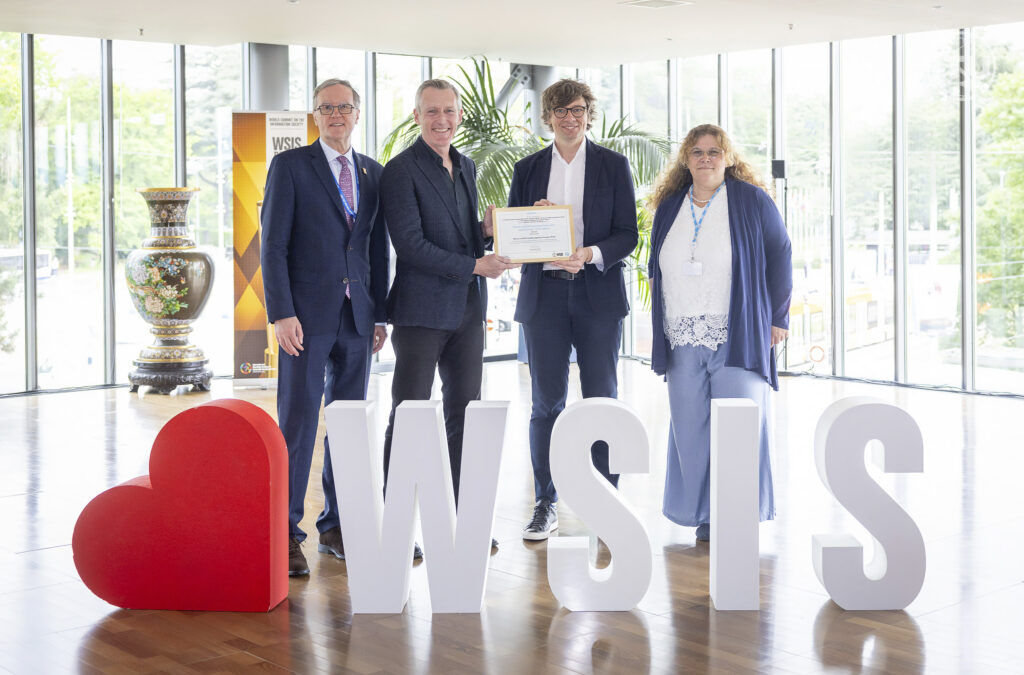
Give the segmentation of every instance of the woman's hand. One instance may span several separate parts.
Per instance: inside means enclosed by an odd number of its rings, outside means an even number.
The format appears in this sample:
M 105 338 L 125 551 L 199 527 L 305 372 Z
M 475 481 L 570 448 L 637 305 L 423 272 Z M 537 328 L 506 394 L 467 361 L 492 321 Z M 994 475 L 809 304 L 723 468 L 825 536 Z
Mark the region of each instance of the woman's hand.
M 771 345 L 774 346 L 783 342 L 788 336 L 788 330 L 774 326 L 771 326 Z

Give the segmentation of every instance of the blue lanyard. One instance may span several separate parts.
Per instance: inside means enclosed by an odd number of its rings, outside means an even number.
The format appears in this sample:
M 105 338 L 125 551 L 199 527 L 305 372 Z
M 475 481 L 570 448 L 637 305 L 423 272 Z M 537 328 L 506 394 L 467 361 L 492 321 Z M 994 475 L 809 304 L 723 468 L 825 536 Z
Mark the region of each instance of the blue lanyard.
M 695 230 L 691 242 L 691 260 L 693 260 L 696 243 L 703 221 L 710 207 L 712 202 L 724 185 L 724 181 L 716 190 L 703 208 L 701 218 L 697 219 L 693 203 L 693 185 L 691 184 L 689 192 L 691 216 L 693 221 Z
M 357 211 L 351 208 L 344 194 L 338 177 L 336 175 L 334 178 L 345 211 L 348 216 L 355 220 Z M 358 194 L 359 188 L 358 170 L 350 172 L 353 176 L 355 194 Z M 338 158 L 340 162 L 348 162 L 347 158 L 343 155 L 339 155 Z

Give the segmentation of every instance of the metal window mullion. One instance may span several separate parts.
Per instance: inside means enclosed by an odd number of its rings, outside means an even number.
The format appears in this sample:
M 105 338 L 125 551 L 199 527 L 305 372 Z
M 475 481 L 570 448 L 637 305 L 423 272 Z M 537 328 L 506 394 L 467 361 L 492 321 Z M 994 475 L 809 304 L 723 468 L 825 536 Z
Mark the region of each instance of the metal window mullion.
M 907 344 L 908 336 L 907 313 L 907 263 L 908 259 L 907 242 L 907 147 L 905 97 L 905 48 L 904 35 L 894 35 L 892 44 L 893 168 L 893 243 L 894 247 L 893 288 L 894 316 L 894 381 L 901 383 L 907 382 Z
M 667 125 L 669 140 L 673 141 L 680 136 L 682 123 L 681 120 L 681 107 L 678 100 L 679 96 L 678 85 L 678 59 L 671 58 L 667 60 L 667 78 L 668 82 L 667 91 L 668 95 L 667 116 Z
M 620 64 L 620 117 L 627 118 L 629 123 L 635 123 L 633 94 L 632 71 L 630 64 Z
M 832 369 L 835 376 L 845 376 L 845 305 L 843 201 L 842 148 L 841 43 L 833 41 L 830 45 L 830 102 L 831 194 L 831 229 L 832 313 Z
M 428 57 L 421 57 L 421 81 L 425 81 L 431 79 L 433 76 L 433 69 L 432 58 Z
M 250 44 L 246 42 L 241 43 L 242 57 L 242 83 L 243 87 L 242 96 L 242 109 L 247 111 L 252 109 L 251 63 L 250 52 Z
M 116 252 L 115 248 L 114 153 L 113 71 L 112 40 L 100 40 L 101 71 L 100 92 L 101 116 L 100 122 L 101 142 L 101 157 L 102 251 L 101 255 L 103 292 L 104 341 L 104 383 L 112 384 L 116 383 L 116 343 L 115 268 Z
M 38 334 L 36 256 L 36 183 L 35 150 L 34 89 L 34 36 L 30 34 L 21 34 L 22 131 L 23 238 L 23 264 L 25 351 L 25 389 L 29 391 L 38 390 Z
M 772 131 L 772 144 L 771 155 L 773 160 L 785 160 L 784 133 L 783 86 L 783 57 L 781 49 L 772 49 L 772 81 L 771 85 L 772 115 L 771 119 Z M 775 200 L 783 216 L 784 225 L 788 228 L 788 215 L 786 199 L 785 178 L 772 180 L 775 188 Z M 788 369 L 788 346 L 782 350 L 782 369 Z M 783 190 L 779 190 L 781 184 Z
M 361 101 L 363 109 L 361 119 L 366 121 L 364 126 L 366 147 L 365 152 L 372 157 L 377 157 L 376 79 L 376 52 L 365 52 L 365 91 Z
M 174 147 L 175 169 L 175 186 L 182 187 L 187 186 L 186 120 L 186 89 L 185 66 L 185 46 L 178 44 L 173 46 L 174 108 Z
M 306 92 L 307 110 L 313 110 L 313 93 L 317 85 L 316 47 L 306 47 Z
M 728 84 L 728 55 L 723 53 L 717 55 L 718 73 L 718 126 L 728 132 L 730 123 L 730 112 Z
M 973 170 L 975 158 L 975 137 L 973 84 L 975 63 L 972 29 L 960 29 L 959 38 L 960 66 L 959 71 L 960 111 L 961 237 L 960 241 L 962 298 L 961 309 L 961 334 L 962 388 L 967 391 L 974 391 L 976 386 L 976 309 L 977 305 L 976 270 L 976 236 L 975 211 L 976 189 Z

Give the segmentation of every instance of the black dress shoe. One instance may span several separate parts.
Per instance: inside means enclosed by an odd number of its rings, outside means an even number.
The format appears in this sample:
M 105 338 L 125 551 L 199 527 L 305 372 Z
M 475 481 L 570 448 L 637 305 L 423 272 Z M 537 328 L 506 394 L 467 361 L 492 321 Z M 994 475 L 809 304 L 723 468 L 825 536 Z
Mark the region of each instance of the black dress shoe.
M 320 533 L 319 540 L 318 551 L 322 553 L 328 553 L 334 556 L 340 560 L 345 560 L 344 544 L 340 527 L 336 527 L 327 531 Z
M 302 552 L 300 542 L 294 537 L 290 537 L 289 542 L 289 576 L 303 576 L 309 574 L 309 568 L 305 557 Z

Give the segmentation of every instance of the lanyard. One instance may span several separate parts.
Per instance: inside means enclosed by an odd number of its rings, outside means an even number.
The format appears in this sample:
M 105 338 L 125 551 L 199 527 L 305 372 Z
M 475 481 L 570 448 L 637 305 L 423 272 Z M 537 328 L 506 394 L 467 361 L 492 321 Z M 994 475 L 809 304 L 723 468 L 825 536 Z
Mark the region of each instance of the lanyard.
M 356 216 L 356 210 L 350 207 L 340 184 L 339 178 L 335 175 L 334 179 L 345 211 L 348 216 L 355 220 Z M 355 194 L 358 194 L 359 187 L 358 170 L 350 172 L 353 178 Z M 340 162 L 348 162 L 347 158 L 343 155 L 339 155 L 338 158 Z
M 697 239 L 704 219 L 710 207 L 713 200 L 724 185 L 724 181 L 716 190 L 703 208 L 701 218 L 697 219 L 693 203 L 693 185 L 691 184 L 689 192 L 691 216 L 694 224 L 694 233 L 691 242 L 691 261 L 693 261 Z

